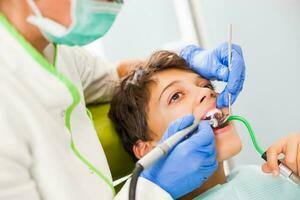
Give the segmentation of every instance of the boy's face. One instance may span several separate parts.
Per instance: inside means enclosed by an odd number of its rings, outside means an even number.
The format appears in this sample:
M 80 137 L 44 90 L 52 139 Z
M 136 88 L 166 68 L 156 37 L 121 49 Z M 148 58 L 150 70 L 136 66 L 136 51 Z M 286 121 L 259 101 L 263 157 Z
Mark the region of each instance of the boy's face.
M 198 119 L 203 119 L 208 111 L 216 108 L 216 101 L 217 93 L 215 93 L 210 82 L 204 79 L 195 73 L 178 69 L 167 69 L 154 75 L 153 78 L 155 83 L 149 85 L 149 90 L 150 96 L 147 113 L 148 117 L 147 122 L 153 141 L 149 142 L 141 142 L 133 147 L 135 153 L 138 158 L 142 157 L 156 145 L 170 124 L 173 121 L 188 114 L 193 114 Z M 238 153 L 241 148 L 241 142 L 232 123 L 227 126 L 218 130 L 214 130 L 217 152 L 217 158 L 219 162 L 227 159 Z M 228 113 L 228 109 L 223 109 L 223 113 Z

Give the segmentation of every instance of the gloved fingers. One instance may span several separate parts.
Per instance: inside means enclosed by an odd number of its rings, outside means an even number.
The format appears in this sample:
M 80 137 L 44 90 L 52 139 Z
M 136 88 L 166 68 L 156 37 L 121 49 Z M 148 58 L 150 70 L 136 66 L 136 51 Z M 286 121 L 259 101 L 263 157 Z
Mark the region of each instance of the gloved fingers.
M 227 82 L 228 80 L 229 74 L 229 70 L 227 66 L 222 64 L 223 63 L 218 63 L 216 67 L 215 78 L 219 81 Z
M 194 115 L 193 117 L 192 113 L 181 118 L 179 118 L 172 122 L 165 133 L 164 134 L 159 143 L 161 143 L 177 132 L 186 128 L 192 125 L 194 121 Z
M 232 49 L 236 50 L 243 58 L 243 54 L 242 49 L 239 45 L 233 44 L 232 45 Z
M 227 82 L 229 77 L 228 60 L 228 43 L 226 42 L 218 46 L 214 51 L 216 55 L 217 59 L 216 60 L 215 66 L 216 68 L 214 73 L 217 80 Z
M 190 115 L 187 115 L 183 117 L 179 118 L 172 122 L 168 129 L 169 134 L 172 134 L 168 136 L 170 136 L 179 131 L 186 128 L 191 125 L 193 124 L 195 118 L 194 117 L 192 114 L 188 114 Z
M 203 49 L 195 45 L 189 45 L 187 46 L 183 49 L 181 50 L 180 55 L 182 58 L 190 64 L 192 60 L 192 59 L 195 54 L 196 53 L 203 50 Z
M 218 167 L 218 163 L 216 153 L 215 151 L 212 155 L 212 156 L 205 158 L 203 160 L 199 166 L 197 166 L 197 169 L 198 173 L 202 175 L 204 179 L 205 178 L 209 178 L 215 171 Z
M 196 132 L 189 138 L 185 141 L 191 145 L 195 145 L 200 152 L 201 150 L 201 148 L 209 145 L 213 143 L 214 146 L 214 134 L 212 129 L 208 121 L 206 120 L 205 120 L 201 122 L 200 123 Z
M 243 85 L 245 78 L 245 65 L 243 57 L 241 55 L 237 50 L 233 49 L 232 52 L 232 65 L 231 70 L 229 74 L 227 86 L 228 87 L 228 91 L 232 94 L 238 94 L 240 91 L 242 85 Z
M 216 152 L 214 150 L 214 154 L 213 152 L 210 157 L 206 158 L 205 157 L 205 162 L 201 163 L 201 166 L 199 166 L 199 171 L 201 172 L 205 172 L 205 170 L 211 170 L 209 169 L 213 168 L 218 165 L 217 156 Z
M 228 107 L 229 104 L 228 99 L 228 93 L 232 94 L 231 95 L 231 103 L 232 105 L 235 101 L 240 92 L 242 91 L 245 78 L 245 72 L 244 63 L 242 68 L 236 67 L 234 69 L 234 63 L 232 69 L 233 70 L 229 73 L 229 77 L 227 85 L 224 89 L 220 94 L 217 99 L 217 107 L 220 108 L 224 107 Z
M 215 152 L 215 143 L 213 138 L 210 142 L 211 143 L 205 144 L 207 145 L 202 145 L 201 148 L 198 148 L 197 151 L 198 152 L 207 157 L 208 157 L 212 156 Z
M 242 49 L 239 45 L 233 44 L 232 45 L 231 57 L 232 69 L 230 73 L 229 72 L 228 82 L 228 86 L 229 92 L 233 94 L 238 92 L 239 86 L 242 85 L 245 77 L 245 66 Z M 226 42 L 218 46 L 215 50 L 217 56 L 220 63 L 225 66 L 228 66 L 228 43 Z
M 217 108 L 229 107 L 227 106 L 229 105 L 228 102 L 229 102 L 228 99 L 228 90 L 227 92 L 225 88 L 217 97 Z
M 216 79 L 215 71 L 217 69 L 215 65 L 211 63 L 217 63 L 214 54 L 212 51 L 203 49 L 198 46 L 194 45 L 190 45 L 186 47 L 181 51 L 180 55 L 187 63 L 190 68 L 197 73 L 207 79 Z
M 228 66 L 228 42 L 225 42 L 221 44 L 215 49 L 218 56 L 218 57 L 222 59 L 222 62 L 223 64 Z M 242 48 L 239 45 L 235 44 L 232 44 L 231 46 L 231 50 L 234 51 L 236 51 L 242 58 L 243 56 Z
M 231 61 L 232 65 L 231 70 L 229 73 L 228 62 L 228 43 L 223 43 L 215 49 L 216 56 L 218 57 L 216 67 L 217 67 L 215 72 L 217 80 L 227 82 L 227 87 L 223 90 L 221 94 L 218 98 L 218 100 L 217 104 L 218 108 L 225 107 L 227 107 L 229 102 L 228 101 L 228 92 L 232 94 L 232 102 L 233 104 L 236 98 L 242 90 L 245 78 L 245 64 L 244 62 L 242 50 L 240 46 L 235 44 L 232 44 L 232 52 Z
M 229 95 L 229 93 L 227 85 L 222 92 L 218 95 L 217 100 L 217 108 L 219 108 L 228 107 L 229 103 L 228 93 Z M 237 98 L 238 94 L 231 94 L 231 104 L 233 104 Z

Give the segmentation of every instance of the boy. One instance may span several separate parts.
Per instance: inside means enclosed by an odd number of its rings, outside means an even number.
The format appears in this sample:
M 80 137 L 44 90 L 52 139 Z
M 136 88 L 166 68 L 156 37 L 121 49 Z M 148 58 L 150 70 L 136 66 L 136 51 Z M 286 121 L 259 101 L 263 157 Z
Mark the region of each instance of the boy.
M 127 76 L 121 83 L 114 96 L 111 102 L 111 109 L 109 115 L 115 124 L 118 133 L 126 150 L 137 160 L 141 158 L 154 148 L 171 122 L 178 118 L 182 117 L 189 114 L 193 114 L 196 119 L 203 120 L 208 112 L 216 108 L 216 98 L 218 94 L 214 90 L 210 82 L 192 71 L 189 68 L 183 59 L 174 53 L 166 51 L 160 51 L 155 53 L 135 71 Z M 242 145 L 233 124 L 229 123 L 226 127 L 219 129 L 214 129 L 215 143 L 219 165 L 217 171 L 200 187 L 183 198 L 191 199 L 198 196 L 199 199 L 218 199 L 226 197 L 225 199 L 268 199 L 270 194 L 274 196 L 274 191 L 278 190 L 278 196 L 294 198 L 300 195 L 300 189 L 281 178 L 275 178 L 262 173 L 255 167 L 243 167 L 238 171 L 232 173 L 229 177 L 225 177 L 223 166 L 223 161 L 230 158 L 240 152 Z M 282 145 L 292 144 L 292 150 L 286 151 L 286 157 L 289 158 L 293 155 L 298 155 L 300 159 L 300 148 L 299 146 L 300 138 L 299 134 L 294 134 L 281 140 Z M 277 147 L 278 153 L 280 148 L 276 143 L 275 147 L 269 148 L 268 154 L 272 153 L 268 162 L 263 168 L 265 172 L 270 172 L 274 163 L 274 156 L 273 152 Z M 290 166 L 299 176 L 297 156 L 290 162 Z M 255 183 L 255 187 L 247 182 L 252 178 Z M 258 187 L 260 184 L 269 184 L 269 187 Z M 289 192 L 279 191 L 283 187 L 287 188 Z M 224 108 L 222 113 L 228 113 L 228 109 Z M 263 188 L 261 195 L 257 197 L 259 193 L 261 188 Z M 253 176 L 249 177 L 250 172 Z

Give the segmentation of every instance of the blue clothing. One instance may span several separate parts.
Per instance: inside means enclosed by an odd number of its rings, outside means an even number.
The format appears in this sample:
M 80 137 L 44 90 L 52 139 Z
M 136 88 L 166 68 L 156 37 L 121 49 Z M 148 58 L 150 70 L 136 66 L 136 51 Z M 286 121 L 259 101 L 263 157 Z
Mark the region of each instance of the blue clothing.
M 227 179 L 227 183 L 220 185 L 216 185 L 216 186 L 195 198 L 197 200 L 260 200 L 300 200 L 300 187 L 289 181 L 281 176 L 274 177 L 270 174 L 262 173 L 260 166 L 250 165 L 242 166 L 232 172 Z

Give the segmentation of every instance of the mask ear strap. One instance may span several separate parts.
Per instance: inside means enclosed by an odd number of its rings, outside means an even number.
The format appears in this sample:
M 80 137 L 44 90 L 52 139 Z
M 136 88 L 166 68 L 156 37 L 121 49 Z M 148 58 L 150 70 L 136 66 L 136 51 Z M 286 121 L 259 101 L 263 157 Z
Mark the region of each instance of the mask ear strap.
M 67 28 L 60 24 L 54 21 L 47 18 L 43 17 L 39 9 L 35 3 L 34 0 L 27 0 L 27 2 L 29 6 L 32 10 L 34 14 L 35 15 L 32 15 L 28 16 L 27 21 L 32 24 L 38 27 L 42 27 L 44 32 L 51 33 L 54 31 L 52 30 L 56 30 L 56 34 L 52 33 L 57 37 L 61 37 L 66 34 L 67 30 Z M 40 25 L 42 24 L 43 26 Z
M 34 14 L 39 17 L 43 17 L 39 9 L 35 3 L 34 0 L 27 0 L 28 5 L 30 6 Z

